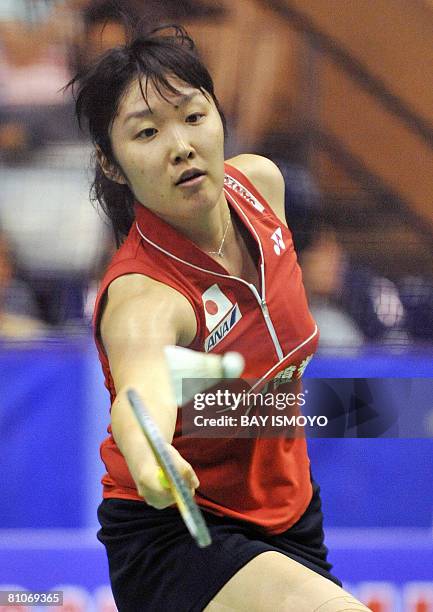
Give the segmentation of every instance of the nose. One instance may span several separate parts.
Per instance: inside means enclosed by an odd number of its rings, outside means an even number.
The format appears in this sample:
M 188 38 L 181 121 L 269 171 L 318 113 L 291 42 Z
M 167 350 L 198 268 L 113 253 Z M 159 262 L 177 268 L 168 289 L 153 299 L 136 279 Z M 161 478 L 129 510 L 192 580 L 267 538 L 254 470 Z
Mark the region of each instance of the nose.
M 185 136 L 181 132 L 177 130 L 172 136 L 173 138 L 171 150 L 171 159 L 172 163 L 176 165 L 184 161 L 193 159 L 195 155 L 193 146 Z

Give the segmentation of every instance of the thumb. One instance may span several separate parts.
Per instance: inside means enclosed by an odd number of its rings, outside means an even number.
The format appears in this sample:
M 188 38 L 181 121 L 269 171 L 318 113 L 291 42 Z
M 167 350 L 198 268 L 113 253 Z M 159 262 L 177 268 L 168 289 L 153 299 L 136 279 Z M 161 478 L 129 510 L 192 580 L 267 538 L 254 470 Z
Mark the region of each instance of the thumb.
M 180 473 L 187 483 L 190 488 L 195 489 L 199 486 L 200 482 L 191 464 L 187 462 L 173 446 L 171 446 L 170 449 L 171 454 L 176 467 Z

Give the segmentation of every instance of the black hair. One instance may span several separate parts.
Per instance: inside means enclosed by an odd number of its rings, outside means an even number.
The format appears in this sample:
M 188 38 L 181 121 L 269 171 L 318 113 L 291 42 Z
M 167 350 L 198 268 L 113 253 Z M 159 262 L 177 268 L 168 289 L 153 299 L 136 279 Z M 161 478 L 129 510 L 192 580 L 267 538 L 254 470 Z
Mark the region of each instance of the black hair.
M 65 87 L 71 87 L 75 98 L 76 112 L 80 128 L 85 121 L 93 143 L 114 167 L 120 167 L 114 156 L 110 139 L 110 130 L 117 113 L 123 95 L 134 80 L 138 78 L 143 98 L 149 107 L 146 96 L 147 85 L 150 83 L 163 98 L 166 93 L 179 93 L 168 79 L 173 76 L 199 90 L 206 96 L 212 98 L 221 117 L 225 131 L 225 120 L 214 91 L 213 81 L 208 71 L 199 58 L 193 41 L 183 27 L 175 25 L 157 27 L 146 34 L 133 34 L 124 46 L 114 48 L 105 53 L 94 65 L 83 73 L 75 76 Z M 117 245 L 120 245 L 128 233 L 134 219 L 133 206 L 135 198 L 129 186 L 116 183 L 106 177 L 95 155 L 94 160 L 95 175 L 90 194 L 93 203 L 99 204 L 111 222 Z

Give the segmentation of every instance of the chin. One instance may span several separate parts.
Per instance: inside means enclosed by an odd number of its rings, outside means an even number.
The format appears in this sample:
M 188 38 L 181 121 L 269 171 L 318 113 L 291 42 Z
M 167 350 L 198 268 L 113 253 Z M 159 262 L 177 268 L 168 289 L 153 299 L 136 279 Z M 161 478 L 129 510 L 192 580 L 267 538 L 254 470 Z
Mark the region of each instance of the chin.
M 218 197 L 212 197 L 214 198 L 209 198 L 203 199 L 200 203 L 200 207 L 203 211 L 207 211 L 209 212 L 215 209 L 218 205 L 218 201 L 219 201 Z
M 209 211 L 213 210 L 218 204 L 218 197 L 216 194 L 208 193 L 201 193 L 197 193 L 192 195 L 184 204 L 189 208 L 196 211 Z

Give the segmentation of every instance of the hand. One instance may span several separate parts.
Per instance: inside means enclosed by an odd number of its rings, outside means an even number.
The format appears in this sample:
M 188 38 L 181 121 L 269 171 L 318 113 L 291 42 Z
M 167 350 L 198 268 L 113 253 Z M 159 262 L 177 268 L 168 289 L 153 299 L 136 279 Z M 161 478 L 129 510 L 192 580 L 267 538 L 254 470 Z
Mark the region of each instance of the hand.
M 161 477 L 161 471 L 158 464 L 155 462 L 145 466 L 134 479 L 139 495 L 145 500 L 147 504 L 157 509 L 162 509 L 175 504 L 175 499 L 170 489 Z M 192 467 L 179 453 L 172 445 L 167 445 L 167 449 L 176 468 L 191 490 L 192 496 L 199 485 L 199 481 Z

